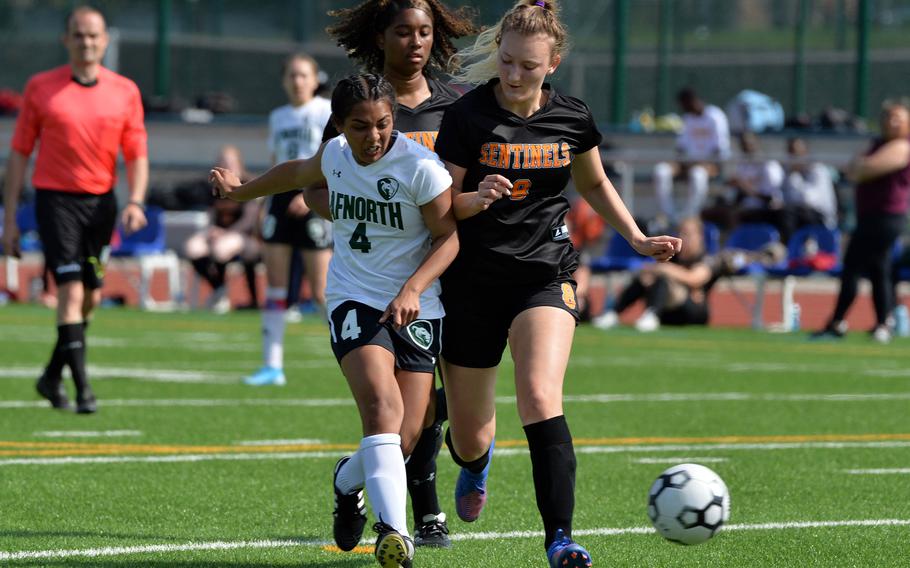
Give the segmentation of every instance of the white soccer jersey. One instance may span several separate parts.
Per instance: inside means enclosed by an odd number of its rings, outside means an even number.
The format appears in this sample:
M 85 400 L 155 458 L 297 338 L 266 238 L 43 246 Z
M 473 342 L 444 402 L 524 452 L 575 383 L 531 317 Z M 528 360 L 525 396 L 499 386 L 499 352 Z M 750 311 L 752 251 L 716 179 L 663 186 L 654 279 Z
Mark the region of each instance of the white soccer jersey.
M 321 167 L 328 183 L 334 235 L 334 252 L 329 269 L 326 294 L 329 314 L 346 300 L 353 300 L 383 311 L 399 292 L 406 279 L 413 274 L 425 257 L 431 245 L 430 233 L 424 222 L 420 208 L 451 187 L 452 179 L 436 154 L 404 136 L 397 133 L 393 146 L 376 162 L 366 166 L 357 164 L 343 134 L 329 141 L 323 151 Z M 445 314 L 439 298 L 440 285 L 437 279 L 421 296 L 420 317 L 426 319 L 440 318 Z
M 330 100 L 320 97 L 316 97 L 307 103 L 299 107 L 295 107 L 288 104 L 275 109 L 269 115 L 269 129 L 268 146 L 270 153 L 274 156 L 277 163 L 295 159 L 304 159 L 315 155 L 321 144 L 323 131 L 331 115 Z
M 684 156 L 689 159 L 710 161 L 727 159 L 730 154 L 730 137 L 728 121 L 723 111 L 714 105 L 705 105 L 702 115 L 687 113 L 683 116 L 683 130 L 677 141 L 677 146 Z

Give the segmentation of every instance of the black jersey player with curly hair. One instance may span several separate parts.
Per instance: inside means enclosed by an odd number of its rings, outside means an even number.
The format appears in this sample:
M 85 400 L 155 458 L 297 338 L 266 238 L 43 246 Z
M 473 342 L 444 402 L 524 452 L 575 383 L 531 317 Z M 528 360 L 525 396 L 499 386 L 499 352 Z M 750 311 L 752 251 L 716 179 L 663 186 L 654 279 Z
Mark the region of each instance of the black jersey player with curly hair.
M 348 54 L 367 71 L 382 74 L 394 87 L 398 103 L 394 127 L 404 135 L 433 150 L 443 112 L 458 98 L 459 93 L 437 78 L 438 73 L 451 71 L 456 51 L 454 39 L 476 33 L 469 8 L 453 10 L 438 0 L 368 0 L 355 7 L 332 12 L 338 21 L 326 30 Z M 442 443 L 442 422 L 444 418 L 444 399 L 432 396 L 421 430 L 402 433 L 402 448 L 409 457 L 407 463 L 408 485 L 415 522 L 415 545 L 445 547 L 450 545 L 445 515 L 441 510 L 436 491 L 436 458 Z M 330 121 L 324 134 L 325 141 L 338 134 Z

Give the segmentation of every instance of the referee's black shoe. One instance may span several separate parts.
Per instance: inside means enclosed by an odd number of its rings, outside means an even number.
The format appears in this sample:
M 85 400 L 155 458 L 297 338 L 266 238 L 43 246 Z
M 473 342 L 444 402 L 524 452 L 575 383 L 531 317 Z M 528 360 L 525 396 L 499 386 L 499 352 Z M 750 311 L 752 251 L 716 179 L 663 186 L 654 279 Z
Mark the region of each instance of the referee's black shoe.
M 44 398 L 48 400 L 53 408 L 64 410 L 72 408 L 62 383 L 62 378 L 50 378 L 46 372 L 41 375 L 36 384 L 36 391 Z
M 362 489 L 356 491 L 350 494 L 344 494 L 338 488 L 336 482 L 341 468 L 351 457 L 343 457 L 336 464 L 333 476 L 333 488 L 335 496 L 335 506 L 333 514 L 334 519 L 333 526 L 333 534 L 336 545 L 343 551 L 349 551 L 356 547 L 361 540 L 367 519 L 366 514 L 364 493 Z
M 82 391 L 77 393 L 76 401 L 77 403 L 76 412 L 80 414 L 91 414 L 97 412 L 97 405 L 95 397 L 90 387 L 86 386 Z

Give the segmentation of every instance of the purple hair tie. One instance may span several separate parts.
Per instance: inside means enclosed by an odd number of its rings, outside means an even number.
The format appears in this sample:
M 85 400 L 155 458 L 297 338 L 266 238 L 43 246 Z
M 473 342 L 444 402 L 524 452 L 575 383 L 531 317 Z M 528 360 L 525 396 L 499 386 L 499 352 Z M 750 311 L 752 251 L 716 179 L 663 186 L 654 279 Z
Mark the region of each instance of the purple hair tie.
M 535 5 L 542 8 L 546 8 L 546 5 L 544 1 L 542 0 L 537 0 L 535 3 Z

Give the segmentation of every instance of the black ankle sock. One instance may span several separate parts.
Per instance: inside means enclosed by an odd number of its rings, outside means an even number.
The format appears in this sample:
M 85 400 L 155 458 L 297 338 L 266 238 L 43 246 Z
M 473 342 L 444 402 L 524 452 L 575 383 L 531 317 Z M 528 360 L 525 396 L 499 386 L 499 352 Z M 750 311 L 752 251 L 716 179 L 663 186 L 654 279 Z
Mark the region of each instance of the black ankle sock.
M 571 435 L 564 416 L 558 416 L 541 422 L 530 424 L 524 427 L 530 451 L 537 504 L 543 521 L 545 532 L 545 548 L 552 544 L 557 529 L 562 529 L 567 537 L 571 537 L 571 528 L 573 515 L 576 462 Z
M 453 461 L 459 466 L 466 469 L 471 472 L 477 474 L 482 472 L 490 460 L 490 451 L 489 449 L 478 459 L 471 461 L 466 461 L 456 454 L 449 429 L 447 429 L 445 433 L 445 440 L 450 452 Z
M 442 444 L 442 426 L 436 424 L 423 430 L 406 464 L 408 489 L 411 499 L 415 523 L 421 523 L 424 516 L 429 514 L 438 515 L 440 510 L 436 488 L 436 459 Z
M 85 366 L 86 353 L 85 338 L 85 326 L 83 322 L 71 324 L 63 324 L 58 327 L 58 341 L 65 362 L 70 368 L 77 391 L 77 396 L 88 387 L 88 383 Z

